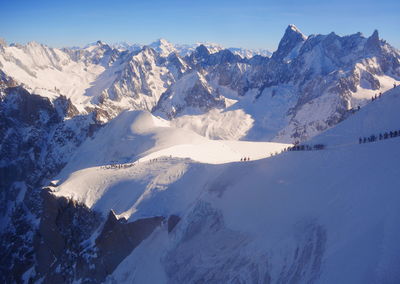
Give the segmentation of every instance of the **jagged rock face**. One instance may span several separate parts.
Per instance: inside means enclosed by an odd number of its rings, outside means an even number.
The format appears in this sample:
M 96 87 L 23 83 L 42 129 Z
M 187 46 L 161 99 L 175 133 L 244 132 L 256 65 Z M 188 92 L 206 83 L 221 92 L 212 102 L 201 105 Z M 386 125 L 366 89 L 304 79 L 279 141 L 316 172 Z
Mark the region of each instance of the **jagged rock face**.
M 306 38 L 295 26 L 291 25 L 289 25 L 286 30 L 284 35 L 279 44 L 278 49 L 272 56 L 272 59 L 277 60 L 283 60 L 287 57 L 299 46 L 306 40 Z
M 199 45 L 191 55 L 186 58 L 191 65 L 200 67 L 205 68 L 208 66 L 213 66 L 223 64 L 231 64 L 244 61 L 246 61 L 239 56 L 240 55 L 236 55 L 229 50 L 225 49 L 214 53 L 210 53 L 208 49 L 203 45 Z
M 127 256 L 161 224 L 163 217 L 154 217 L 143 219 L 128 223 L 124 219 L 118 220 L 112 211 L 105 221 L 101 215 L 74 201 L 55 197 L 49 192 L 45 190 L 41 194 L 43 202 L 43 207 L 40 219 L 40 224 L 35 234 L 33 244 L 36 261 L 34 267 L 36 273 L 31 275 L 30 280 L 37 281 L 42 278 L 45 283 L 70 283 L 76 280 L 82 280 L 86 283 L 96 283 L 103 282 L 108 275 L 112 273 L 121 261 Z M 97 231 L 99 232 L 97 237 L 92 243 L 89 238 Z
M 109 100 L 118 102 L 125 98 L 129 99 L 129 103 L 128 107 L 132 109 L 151 110 L 157 103 L 162 93 L 175 81 L 175 77 L 179 77 L 186 69 L 185 63 L 177 57 L 173 58 L 172 56 L 166 60 L 160 59 L 158 55 L 152 48 L 145 47 L 140 51 L 129 54 L 121 64 L 121 68 L 116 72 L 117 76 L 110 87 L 102 91 L 102 96 L 99 102 L 106 106 Z M 167 67 L 174 68 L 172 73 Z
M 106 222 L 100 235 L 96 240 L 96 246 L 98 249 L 98 259 L 93 260 L 95 261 L 97 270 L 103 270 L 104 268 L 105 276 L 111 274 L 122 260 L 126 257 L 144 240 L 151 234 L 156 227 L 160 226 L 164 218 L 159 216 L 143 219 L 128 223 L 124 219 L 118 220 L 112 212 L 111 212 Z
M 0 169 L 0 199 L 1 203 L 0 214 L 0 225 L 1 229 L 0 244 L 0 256 L 3 264 L 0 269 L 1 281 L 6 283 L 20 282 L 22 276 L 33 264 L 36 257 L 41 253 L 34 248 L 35 235 L 43 208 L 40 188 L 46 180 L 58 173 L 68 160 L 73 152 L 86 138 L 92 125 L 96 125 L 91 116 L 76 116 L 76 109 L 66 97 L 61 97 L 52 102 L 47 98 L 32 94 L 20 87 L 9 87 L 0 90 L 1 95 L 0 108 L 0 154 L 1 158 Z M 71 118 L 67 120 L 63 120 L 67 117 Z
M 186 63 L 182 57 L 176 53 L 171 53 L 167 58 L 166 62 L 164 64 L 170 71 L 173 75 L 175 80 L 178 80 L 182 75 L 190 70 L 190 66 Z
M 155 108 L 154 111 L 164 115 L 169 118 L 173 118 L 184 111 L 190 109 L 190 111 L 200 112 L 205 112 L 213 108 L 221 108 L 225 107 L 225 103 L 223 99 L 215 95 L 214 91 L 208 84 L 204 76 L 198 72 L 194 72 L 185 75 L 175 84 L 170 87 L 162 96 L 158 104 Z
M 201 64 L 205 62 L 207 60 L 211 53 L 209 51 L 204 45 L 199 45 L 191 55 L 187 57 L 187 60 L 191 62 L 193 64 Z
M 116 49 L 111 48 L 110 46 L 105 43 L 101 41 L 98 41 L 94 44 L 90 45 L 83 49 L 71 49 L 65 48 L 62 50 L 68 54 L 72 60 L 77 61 L 82 61 L 86 64 L 96 64 L 101 65 L 105 67 L 109 67 L 117 60 L 121 53 Z
M 71 282 L 75 276 L 75 272 L 73 268 L 85 250 L 85 245 L 84 241 L 88 239 L 94 231 L 100 225 L 101 217 L 96 213 L 89 210 L 85 207 L 73 201 L 62 198 L 57 199 L 45 190 L 41 194 L 43 202 L 42 212 L 40 218 L 40 224 L 35 234 L 33 243 L 36 262 L 34 266 L 36 274 L 31 276 L 33 281 L 43 278 L 45 283 L 61 282 L 66 283 Z
M 263 69 L 264 76 L 254 75 L 255 80 L 262 81 L 265 90 L 283 85 L 292 85 L 298 97 L 294 107 L 290 109 L 287 114 L 290 119 L 288 125 L 278 133 L 277 138 L 289 141 L 293 139 L 305 140 L 344 119 L 348 114 L 348 110 L 365 103 L 353 97 L 360 89 L 379 92 L 388 87 L 382 85 L 380 77 L 385 76 L 392 76 L 394 80 L 399 78 L 397 74 L 399 66 L 399 53 L 394 51 L 384 42 L 380 41 L 376 32 L 367 39 L 360 34 L 340 37 L 333 33 L 325 36 L 311 36 L 306 39 L 289 27 L 278 49 L 266 64 L 268 67 Z M 305 111 L 309 112 L 313 105 L 322 107 L 326 110 L 313 120 L 306 121 L 297 117 L 305 117 Z M 323 98 L 330 104 L 325 106 L 320 105 Z M 318 108 L 313 111 L 319 112 Z

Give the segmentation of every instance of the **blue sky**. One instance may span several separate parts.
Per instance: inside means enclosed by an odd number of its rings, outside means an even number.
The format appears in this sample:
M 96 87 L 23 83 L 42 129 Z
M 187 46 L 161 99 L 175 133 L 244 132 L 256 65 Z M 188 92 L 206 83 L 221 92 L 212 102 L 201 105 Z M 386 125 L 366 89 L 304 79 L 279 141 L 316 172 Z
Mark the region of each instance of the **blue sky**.
M 378 29 L 381 37 L 396 47 L 400 48 L 400 0 L 332 0 L 328 1 L 322 0 L 277 0 L 273 1 L 247 0 L 240 1 L 236 0 L 207 0 L 185 1 L 181 0 L 103 1 L 76 0 L 62 1 L 32 0 L 28 1 L 16 0 L 0 0 L 0 36 L 11 42 L 24 43 L 33 40 L 56 47 L 67 46 L 81 46 L 100 39 L 110 43 L 120 41 L 135 43 L 149 43 L 159 38 L 165 38 L 175 43 L 214 42 L 229 47 L 264 48 L 275 50 L 288 24 L 294 24 L 307 35 L 312 34 L 326 34 L 334 31 L 340 35 L 352 34 L 359 31 L 366 35 L 371 35 L 374 29 Z

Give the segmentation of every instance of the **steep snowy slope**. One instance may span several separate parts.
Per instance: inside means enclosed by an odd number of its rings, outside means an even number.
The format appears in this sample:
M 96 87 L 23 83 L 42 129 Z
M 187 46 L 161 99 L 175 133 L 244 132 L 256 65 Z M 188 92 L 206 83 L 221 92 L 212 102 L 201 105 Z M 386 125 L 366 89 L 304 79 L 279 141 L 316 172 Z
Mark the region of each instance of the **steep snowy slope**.
M 367 106 L 344 122 L 316 138 L 313 142 L 326 142 L 327 150 L 288 152 L 271 158 L 253 162 L 214 166 L 210 173 L 210 167 L 191 169 L 177 182 L 150 199 L 157 200 L 171 200 L 168 196 L 188 190 L 188 184 L 193 194 L 187 205 L 164 211 L 165 215 L 176 214 L 182 218 L 172 233 L 168 233 L 166 225 L 159 228 L 121 263 L 108 280 L 120 282 L 140 283 L 145 282 L 172 283 L 180 282 L 191 283 L 199 282 L 215 283 L 228 282 L 257 283 L 397 283 L 400 279 L 400 246 L 397 241 L 400 236 L 397 220 L 400 215 L 400 183 L 399 179 L 400 137 L 359 145 L 357 136 L 378 132 L 400 130 L 400 89 L 395 89 L 385 94 L 383 98 Z M 148 206 L 140 209 L 150 212 L 154 209 Z
M 379 140 L 379 134 L 389 133 L 395 131 L 400 131 L 400 88 L 396 87 L 382 94 L 382 96 L 364 107 L 351 116 L 336 127 L 326 131 L 322 134 L 309 141 L 309 143 L 315 144 L 320 143 L 331 145 L 334 147 L 344 147 L 348 145 L 359 144 L 359 138 L 369 137 L 374 134 Z M 363 144 L 361 147 L 369 147 Z
M 83 96 L 85 89 L 89 88 L 91 84 L 96 78 L 100 74 L 106 69 L 102 66 L 97 64 L 73 61 L 70 56 L 62 50 L 50 48 L 34 42 L 30 42 L 25 46 L 6 46 L 0 47 L 0 67 L 5 73 L 24 85 L 29 91 L 51 98 L 55 98 L 62 94 L 72 99 L 74 104 L 82 109 L 84 104 L 88 102 L 89 98 Z

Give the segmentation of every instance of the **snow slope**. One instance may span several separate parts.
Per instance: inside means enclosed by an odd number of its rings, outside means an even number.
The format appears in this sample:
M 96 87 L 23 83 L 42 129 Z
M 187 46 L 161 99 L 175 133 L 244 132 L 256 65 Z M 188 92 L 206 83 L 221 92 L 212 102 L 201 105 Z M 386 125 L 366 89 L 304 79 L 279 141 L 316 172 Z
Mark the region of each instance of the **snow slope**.
M 84 104 L 88 103 L 90 98 L 83 96 L 86 90 L 105 69 L 103 66 L 89 63 L 87 64 L 81 61 L 78 62 L 71 59 L 69 55 L 62 50 L 48 47 L 35 42 L 31 42 L 24 46 L 4 46 L 4 51 L 0 53 L 0 65 L 2 70 L 7 74 L 25 85 L 23 86 L 32 92 L 46 97 L 55 98 L 62 94 L 70 98 L 76 106 L 82 110 Z
M 254 160 L 264 158 L 280 151 L 290 145 L 277 143 L 216 140 L 210 140 L 191 131 L 177 128 L 170 126 L 168 121 L 155 117 L 148 112 L 128 111 L 123 113 L 98 133 L 93 140 L 86 141 L 77 152 L 56 179 L 57 186 L 53 190 L 57 196 L 67 196 L 83 202 L 88 206 L 107 214 L 112 209 L 117 213 L 129 218 L 136 210 L 136 206 L 154 189 L 164 189 L 177 180 L 191 167 L 198 167 L 193 162 L 216 164 L 236 162 L 245 157 Z M 116 163 L 128 166 L 120 169 L 104 169 L 103 165 L 110 165 Z
M 400 246 L 398 242 L 400 231 L 397 222 L 400 212 L 400 166 L 400 137 L 359 145 L 357 136 L 400 128 L 400 88 L 386 93 L 384 97 L 370 104 L 344 122 L 315 138 L 312 143 L 323 142 L 328 144 L 328 149 L 321 151 L 288 152 L 271 158 L 248 163 L 238 163 L 189 169 L 176 183 L 155 195 L 150 199 L 175 200 L 167 196 L 179 197 L 184 190 L 192 192 L 190 202 L 162 213 L 180 215 L 182 219 L 173 234 L 167 234 L 165 226 L 158 230 L 119 265 L 110 278 L 108 282 L 142 283 L 150 279 L 171 283 L 193 283 L 198 281 L 212 283 L 240 282 L 245 283 L 398 283 L 400 279 Z M 141 210 L 155 210 L 148 206 Z
M 322 143 L 326 144 L 330 147 L 344 147 L 348 145 L 358 144 L 358 139 L 361 137 L 368 137 L 371 135 L 378 135 L 381 133 L 400 130 L 400 114 L 399 110 L 400 104 L 400 89 L 399 87 L 393 88 L 382 94 L 382 97 L 366 105 L 353 115 L 335 127 L 326 131 L 322 134 L 312 139 L 309 143 Z M 369 146 L 361 145 L 367 147 Z

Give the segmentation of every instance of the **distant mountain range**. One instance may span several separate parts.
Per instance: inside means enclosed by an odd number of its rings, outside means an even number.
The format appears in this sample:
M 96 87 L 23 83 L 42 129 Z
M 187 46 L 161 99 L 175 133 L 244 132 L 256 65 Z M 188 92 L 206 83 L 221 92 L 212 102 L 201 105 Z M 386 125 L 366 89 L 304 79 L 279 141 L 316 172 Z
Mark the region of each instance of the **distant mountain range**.
M 148 45 L 156 50 L 160 54 L 166 56 L 172 52 L 176 52 L 182 56 L 186 56 L 193 52 L 198 46 L 202 45 L 206 46 L 210 53 L 214 53 L 224 49 L 227 49 L 231 51 L 235 54 L 239 55 L 244 58 L 250 58 L 256 55 L 266 56 L 267 57 L 271 56 L 272 52 L 266 49 L 249 49 L 233 47 L 229 48 L 225 48 L 219 44 L 211 43 L 180 44 L 174 44 L 169 42 L 165 39 L 160 39 Z M 109 45 L 112 47 L 122 51 L 125 50 L 136 51 L 142 49 L 145 45 L 137 44 L 131 44 L 124 42 L 120 42 Z
M 245 51 L 251 58 L 242 55 L 244 51 L 225 49 L 216 45 L 173 45 L 163 38 L 147 46 L 120 44 L 112 46 L 100 41 L 82 48 L 56 49 L 32 42 L 26 45 L 2 45 L 0 51 L 0 67 L 3 72 L 30 92 L 53 99 L 63 94 L 82 115 L 96 110 L 99 121 L 106 122 L 125 109 L 148 110 L 169 119 L 174 119 L 186 127 L 193 129 L 191 114 L 206 117 L 211 109 L 231 113 L 227 117 L 236 117 L 241 120 L 250 115 L 246 131 L 234 137 L 222 137 L 213 126 L 218 121 L 209 120 L 209 129 L 204 129 L 198 134 L 205 135 L 206 131 L 209 138 L 224 138 L 285 141 L 304 140 L 335 124 L 345 118 L 351 109 L 363 105 L 373 96 L 390 88 L 399 78 L 399 52 L 378 37 L 377 30 L 367 39 L 360 33 L 342 37 L 335 34 L 305 36 L 292 24 L 286 30 L 277 50 L 269 57 Z M 240 109 L 243 115 L 236 115 Z

